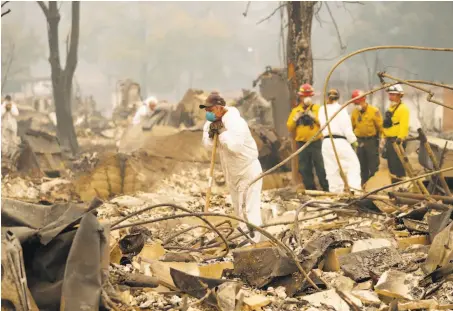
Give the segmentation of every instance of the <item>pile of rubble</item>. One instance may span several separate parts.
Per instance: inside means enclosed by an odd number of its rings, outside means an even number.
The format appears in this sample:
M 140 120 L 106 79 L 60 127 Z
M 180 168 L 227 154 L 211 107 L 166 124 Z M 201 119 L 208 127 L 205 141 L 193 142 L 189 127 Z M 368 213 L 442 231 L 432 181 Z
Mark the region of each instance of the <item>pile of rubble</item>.
M 206 93 L 190 89 L 164 124 L 156 124 L 148 131 L 122 123 L 82 120 L 79 125 L 90 143 L 99 138 L 100 144 L 116 144 L 120 152 L 86 152 L 63 167 L 57 166 L 63 159 L 52 135 L 27 129 L 28 152 L 24 152 L 21 161 L 26 164 L 29 157 L 34 159 L 33 165 L 24 165 L 22 171 L 31 172 L 38 170 L 43 174 L 9 174 L 2 179 L 2 269 L 2 304 L 9 304 L 19 311 L 27 305 L 34 310 L 54 310 L 65 306 L 69 309 L 134 310 L 218 310 L 222 311 L 333 310 L 453 310 L 453 198 L 440 195 L 427 197 L 405 191 L 384 193 L 363 198 L 290 188 L 288 168 L 263 178 L 262 213 L 264 225 L 244 231 L 237 228 L 244 219 L 233 216 L 232 204 L 220 166 L 216 166 L 209 214 L 204 214 L 210 155 L 201 145 L 201 125 L 204 121 L 198 105 Z M 267 126 L 253 124 L 252 131 L 260 152 L 260 161 L 266 170 L 289 155 L 290 145 Z M 249 238 L 259 231 L 264 237 L 257 245 Z M 259 109 L 242 107 L 249 114 Z M 377 181 L 367 186 L 377 189 Z M 27 276 L 17 281 L 17 275 Z
M 104 308 L 118 310 L 256 310 L 260 311 L 295 310 L 447 310 L 453 308 L 453 250 L 453 231 L 451 198 L 439 197 L 439 203 L 433 204 L 421 200 L 411 205 L 399 205 L 397 210 L 388 208 L 383 212 L 371 200 L 348 206 L 348 199 L 336 196 L 309 197 L 305 191 L 299 192 L 287 188 L 263 192 L 263 228 L 269 236 L 259 244 L 249 244 L 248 232 L 240 233 L 236 230 L 238 220 L 227 216 L 232 214 L 232 206 L 221 174 L 216 175 L 216 186 L 209 211 L 221 216 L 200 216 L 204 206 L 204 191 L 208 183 L 208 169 L 198 166 L 170 175 L 157 185 L 154 192 L 137 192 L 133 195 L 120 196 L 105 202 L 92 203 L 88 209 L 66 203 L 64 210 L 61 204 L 49 206 L 32 204 L 25 206 L 20 201 L 2 200 L 2 225 L 5 230 L 9 230 L 20 237 L 25 254 L 29 252 L 31 234 L 24 235 L 25 227 L 41 238 L 39 253 L 50 252 L 54 244 L 67 239 L 74 240 L 62 256 L 68 259 L 60 271 L 67 271 L 48 284 L 61 280 L 62 294 L 44 301 L 40 295 L 47 292 L 38 288 L 36 264 L 25 263 L 31 294 L 39 308 L 44 309 L 65 299 L 77 306 L 76 297 L 81 301 L 99 301 L 100 296 Z M 99 269 L 99 281 L 90 294 L 75 290 L 73 299 L 69 299 L 68 290 L 71 286 L 83 286 L 84 281 L 71 279 L 68 269 L 89 273 L 76 263 L 84 259 L 96 273 Z M 40 225 L 34 221 L 20 224 L 20 211 L 35 209 L 50 210 Z M 101 252 L 89 258 L 82 254 L 89 252 L 86 240 L 91 239 L 89 244 L 101 245 Z M 90 237 L 88 228 L 103 228 L 101 239 Z M 51 193 L 53 188 L 49 182 L 41 184 L 39 193 Z M 395 208 L 395 201 L 388 199 L 385 204 Z M 85 240 L 83 245 L 77 242 L 79 236 Z M 11 222 L 13 211 L 15 220 Z
M 345 216 L 346 211 L 336 211 L 326 215 L 317 208 L 308 208 L 301 219 L 306 219 L 296 232 L 294 224 L 268 227 L 270 232 L 289 247 L 305 271 L 312 271 L 308 274 L 318 289 L 308 283 L 296 265 L 284 250 L 269 241 L 246 247 L 235 248 L 232 253 L 213 260 L 208 258 L 221 255 L 224 248 L 202 251 L 198 249 L 208 246 L 215 236 L 198 229 L 190 233 L 186 230 L 198 224 L 189 221 L 165 220 L 155 225 L 144 225 L 148 233 L 144 240 L 143 249 L 133 256 L 125 269 L 136 269 L 136 273 L 155 276 L 168 288 L 190 294 L 189 289 L 197 289 L 196 284 L 207 284 L 210 290 L 231 282 L 238 283 L 230 289 L 237 299 L 227 310 L 235 310 L 235 303 L 241 303 L 244 310 L 347 310 L 386 310 L 393 305 L 399 310 L 428 309 L 448 309 L 453 307 L 452 278 L 453 267 L 451 250 L 453 234 L 450 209 L 441 213 L 421 207 L 391 217 L 382 213 L 375 218 L 361 211 L 353 216 Z M 286 211 L 281 215 L 268 218 L 266 226 L 281 222 L 294 222 L 296 211 Z M 213 299 L 208 305 L 219 306 L 227 303 L 218 297 L 214 299 L 199 285 L 199 293 L 191 295 L 200 300 L 207 295 Z M 143 304 L 142 292 L 130 291 L 126 293 L 133 306 Z M 129 218 L 126 223 L 140 222 L 158 218 L 156 213 Z M 111 261 L 115 248 L 120 248 L 121 242 L 131 237 L 127 232 L 119 233 L 118 243 L 112 246 Z M 169 296 L 164 305 L 181 309 L 182 301 Z M 296 198 L 285 202 L 289 209 L 298 207 L 302 200 Z M 189 200 L 179 204 L 195 211 L 201 208 Z M 174 250 L 191 248 L 193 252 L 175 254 Z M 171 207 L 167 212 L 163 210 L 159 212 L 159 217 L 173 214 Z M 127 209 L 129 214 L 142 208 L 143 204 Z M 173 229 L 176 225 L 182 234 L 176 238 Z M 437 227 L 438 219 L 443 219 L 443 224 Z M 275 193 L 270 192 L 266 195 L 270 197 Z M 209 280 L 215 284 L 209 287 Z M 241 245 L 232 241 L 233 246 Z M 279 213 L 271 208 L 272 213 Z

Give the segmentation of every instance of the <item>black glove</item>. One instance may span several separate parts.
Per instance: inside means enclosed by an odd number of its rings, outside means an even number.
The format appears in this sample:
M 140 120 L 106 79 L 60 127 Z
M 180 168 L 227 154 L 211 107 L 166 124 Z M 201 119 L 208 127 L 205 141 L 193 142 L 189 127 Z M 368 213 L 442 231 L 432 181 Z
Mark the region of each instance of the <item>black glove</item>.
M 215 121 L 210 124 L 209 134 L 209 138 L 213 138 L 215 134 L 219 135 L 222 131 L 223 128 L 224 130 L 224 126 L 222 121 Z
M 402 144 L 402 142 L 401 138 L 397 138 L 396 141 L 396 142 L 398 145 Z

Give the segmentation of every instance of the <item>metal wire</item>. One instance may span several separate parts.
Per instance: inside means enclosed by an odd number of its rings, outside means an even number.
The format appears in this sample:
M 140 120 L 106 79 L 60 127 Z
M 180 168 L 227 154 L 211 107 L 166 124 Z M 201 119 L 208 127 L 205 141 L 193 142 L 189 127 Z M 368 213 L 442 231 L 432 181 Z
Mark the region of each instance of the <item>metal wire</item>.
M 248 189 L 257 181 L 267 175 L 272 173 L 284 165 L 309 146 L 318 135 L 322 133 L 322 132 L 338 114 L 341 111 L 357 98 L 353 98 L 341 106 L 341 107 L 330 119 L 326 119 L 326 123 L 310 140 L 284 160 L 258 176 L 249 183 L 243 193 L 243 202 L 242 206 L 243 214 L 243 218 L 247 220 L 245 204 Z M 323 92 L 324 101 L 326 99 L 327 87 L 328 83 L 333 72 L 342 62 L 351 57 L 358 54 L 369 51 L 383 49 L 412 49 L 419 50 L 442 51 L 452 52 L 453 48 L 432 48 L 426 47 L 404 46 L 377 46 L 359 50 L 347 55 L 337 62 L 330 71 L 326 79 Z M 369 95 L 383 89 L 399 83 L 399 82 L 388 84 L 384 84 L 381 86 L 365 93 L 360 97 Z M 430 84 L 442 87 L 450 88 L 450 87 L 440 84 L 430 82 Z M 336 158 L 340 171 L 342 171 L 341 163 L 340 165 L 338 157 L 337 155 Z M 329 127 L 329 136 L 332 143 L 333 139 L 332 134 Z M 412 80 L 413 83 L 420 83 L 423 81 L 416 80 Z M 349 185 L 345 182 L 345 186 L 349 188 Z M 325 108 L 326 117 L 327 115 L 326 106 Z M 336 153 L 335 147 L 334 152 Z
M 300 232 L 299 231 L 299 223 L 298 218 L 301 211 L 307 207 L 313 204 L 319 204 L 338 205 L 342 205 L 346 206 L 347 204 L 340 203 L 336 202 L 328 201 L 311 200 L 307 202 L 306 202 L 299 207 L 296 211 L 295 215 L 293 231 L 293 235 L 295 239 L 299 244 L 302 247 L 296 233 Z
M 166 206 L 170 207 L 184 211 L 188 213 L 193 213 L 189 209 L 170 203 L 165 204 L 158 204 L 146 207 L 131 214 L 121 219 L 116 222 L 111 226 L 111 230 L 115 230 L 123 228 L 130 227 L 128 225 L 122 226 L 117 226 L 122 222 L 130 218 L 139 214 L 150 210 L 157 207 Z M 200 216 L 196 216 L 194 213 L 193 216 L 198 218 L 209 226 L 222 240 L 225 245 L 224 255 L 220 256 L 217 256 L 211 259 L 221 258 L 227 255 L 229 251 L 229 246 L 227 241 L 225 237 L 218 231 L 216 227 L 212 225 L 209 221 L 204 218 Z M 173 219 L 178 217 L 169 216 L 167 219 Z M 161 219 L 157 221 L 165 220 L 161 218 Z M 193 214 L 188 214 L 191 215 Z M 154 222 L 156 221 L 151 221 Z
M 378 46 L 361 49 L 345 56 L 341 59 L 332 67 L 327 76 L 324 85 L 323 89 L 324 109 L 326 120 L 328 119 L 327 106 L 326 99 L 328 83 L 333 73 L 338 66 L 346 60 L 356 55 L 361 53 L 366 52 L 377 50 L 388 49 L 402 49 L 419 50 L 438 51 L 442 51 L 453 52 L 453 48 L 441 48 L 423 47 L 415 46 L 391 45 L 386 46 Z M 351 193 L 347 179 L 342 167 L 334 142 L 333 136 L 331 132 L 330 126 L 330 122 L 328 122 L 327 125 L 329 136 L 333 149 L 337 164 L 339 168 L 340 174 L 345 186 L 346 192 Z M 417 88 L 415 85 L 407 84 L 412 86 Z M 428 89 L 428 93 L 431 95 L 432 94 Z M 428 100 L 432 102 L 430 96 Z
M 288 246 L 283 243 L 277 239 L 265 230 L 257 226 L 256 226 L 245 220 L 236 216 L 208 212 L 204 213 L 196 212 L 198 213 L 182 214 L 178 214 L 157 219 L 149 220 L 144 221 L 125 225 L 112 228 L 112 230 L 116 230 L 129 227 L 140 225 L 148 224 L 165 220 L 172 219 L 188 217 L 196 217 L 203 218 L 203 216 L 208 216 L 228 218 L 244 223 L 248 226 L 262 234 L 283 250 L 294 262 L 301 273 L 304 277 L 310 284 L 314 288 L 319 291 L 319 287 L 313 282 L 300 264 L 297 258 Z
M 257 181 L 264 177 L 264 176 L 268 175 L 272 173 L 284 165 L 308 147 L 314 140 L 340 112 L 357 98 L 353 98 L 342 105 L 340 109 L 336 112 L 333 115 L 329 120 L 327 120 L 326 124 L 319 129 L 317 133 L 312 136 L 306 143 L 293 153 L 284 160 L 279 163 L 265 172 L 264 172 L 248 183 L 243 194 L 243 205 L 242 203 L 243 218 L 247 220 L 246 209 L 245 205 L 247 193 L 249 188 Z M 362 96 L 366 96 L 368 95 L 389 87 L 393 85 L 398 84 L 398 82 L 382 85 L 374 89 L 364 93 Z

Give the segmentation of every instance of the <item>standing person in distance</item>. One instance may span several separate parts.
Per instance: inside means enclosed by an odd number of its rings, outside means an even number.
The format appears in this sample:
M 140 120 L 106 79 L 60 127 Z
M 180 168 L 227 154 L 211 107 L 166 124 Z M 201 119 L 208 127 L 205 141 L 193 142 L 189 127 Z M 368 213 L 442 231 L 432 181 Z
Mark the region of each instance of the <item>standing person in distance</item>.
M 394 183 L 406 176 L 406 172 L 394 148 L 392 143 L 395 142 L 399 145 L 402 145 L 404 149 L 407 145 L 404 141 L 407 137 L 409 133 L 409 128 L 410 112 L 408 106 L 401 101 L 404 95 L 404 90 L 399 83 L 388 88 L 387 91 L 390 101 L 390 105 L 388 109 L 385 113 L 383 124 L 383 139 L 380 144 L 384 146 L 385 153 L 383 157 L 387 158 L 388 166 L 391 176 L 392 183 Z
M 360 165 L 362 184 L 363 185 L 378 171 L 380 162 L 379 155 L 379 141 L 382 130 L 383 121 L 379 109 L 367 103 L 366 98 L 361 90 L 354 90 L 350 99 L 357 98 L 354 102 L 356 108 L 352 113 L 351 119 L 354 132 L 358 140 L 357 155 L 359 159 Z
M 339 113 L 330 123 L 331 132 L 333 137 L 333 141 L 337 151 L 340 162 L 346 176 L 349 186 L 353 189 L 361 189 L 361 182 L 360 163 L 354 149 L 357 149 L 357 139 L 353 132 L 351 119 L 346 110 L 342 109 Z M 322 132 L 324 136 L 322 147 L 322 154 L 324 161 L 330 192 L 340 193 L 344 191 L 344 183 L 340 175 L 340 171 L 329 135 L 328 126 Z M 342 106 L 338 103 L 339 97 L 339 91 L 335 89 L 331 89 L 328 93 L 327 106 L 327 114 L 329 120 Z M 327 122 L 324 111 L 320 111 L 319 119 L 322 128 Z
M 294 132 L 298 150 L 306 143 L 319 131 L 320 127 L 318 117 L 320 106 L 312 102 L 312 97 L 314 93 L 313 87 L 309 84 L 303 84 L 300 88 L 298 94 L 298 105 L 292 109 L 287 121 L 287 127 L 290 132 Z M 329 187 L 321 151 L 322 143 L 322 136 L 318 135 L 310 145 L 299 154 L 299 170 L 302 176 L 304 185 L 307 190 L 316 190 L 313 169 L 315 170 L 321 187 L 323 191 L 329 191 Z
M 135 115 L 131 123 L 135 125 L 139 124 L 148 119 L 153 115 L 156 109 L 158 102 L 157 98 L 153 96 L 149 96 L 144 102 L 142 106 L 140 106 Z
M 19 111 L 15 102 L 13 102 L 10 95 L 6 95 L 1 107 L 1 115 L 2 119 L 1 126 L 2 133 L 1 147 L 1 151 L 2 155 L 8 157 L 12 156 L 16 149 L 17 143 L 17 118 L 19 115 Z

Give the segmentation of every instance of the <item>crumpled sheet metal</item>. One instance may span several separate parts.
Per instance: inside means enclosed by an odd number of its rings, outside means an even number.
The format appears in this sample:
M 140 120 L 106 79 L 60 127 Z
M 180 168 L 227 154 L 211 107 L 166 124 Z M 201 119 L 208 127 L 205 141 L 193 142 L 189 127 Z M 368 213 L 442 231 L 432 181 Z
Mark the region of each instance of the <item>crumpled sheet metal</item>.
M 422 265 L 422 270 L 427 274 L 433 272 L 438 266 L 442 267 L 449 263 L 450 260 L 453 259 L 453 222 L 445 228 L 439 233 L 435 237 L 428 252 L 428 256 L 426 260 L 424 265 Z
M 273 247 L 265 247 L 261 248 L 247 249 L 243 250 L 239 249 L 233 252 L 234 262 L 234 274 L 239 275 L 243 275 L 250 285 L 260 288 L 271 282 L 274 277 L 285 276 L 297 271 L 298 271 L 297 267 L 291 259 L 283 253 L 279 248 Z
M 222 299 L 217 293 L 214 289 L 218 289 L 221 285 L 230 284 L 234 289 L 234 297 L 237 295 L 242 285 L 240 282 L 236 282 L 227 280 L 219 279 L 214 279 L 195 276 L 185 273 L 176 269 L 170 268 L 170 274 L 174 283 L 178 289 L 190 295 L 199 299 L 203 298 L 207 294 L 207 290 L 210 289 L 212 290 L 208 297 L 204 300 L 207 304 L 218 307 L 223 304 L 220 300 Z
M 341 247 L 344 243 L 351 242 L 357 240 L 370 238 L 371 236 L 369 234 L 353 230 L 347 230 L 343 229 L 341 230 L 335 230 L 325 234 L 323 233 L 313 238 L 305 244 L 299 256 L 301 260 L 302 267 L 307 271 L 309 271 L 315 267 L 322 259 L 325 254 L 329 249 L 337 247 Z
M 62 204 L 47 205 L 33 204 L 10 199 L 2 199 L 2 208 L 1 212 L 2 220 L 2 226 L 9 227 L 16 227 L 11 231 L 18 233 L 19 239 L 23 242 L 30 237 L 31 231 L 25 229 L 20 229 L 20 227 L 34 229 L 36 229 L 41 241 L 44 245 L 48 243 L 68 226 L 73 223 L 78 221 L 87 210 L 85 206 L 81 204 L 66 203 Z M 98 205 L 100 201 L 93 200 L 92 206 Z M 28 231 L 28 234 L 24 235 Z M 21 230 L 23 234 L 21 235 Z
M 21 241 L 28 286 L 40 310 L 59 310 L 62 297 L 65 297 L 62 310 L 82 310 L 90 304 L 96 311 L 99 307 L 101 284 L 101 262 L 106 261 L 105 256 L 109 254 L 103 250 L 109 236 L 103 233 L 104 228 L 99 224 L 95 215 L 89 211 L 100 204 L 100 200 L 94 200 L 87 209 L 80 205 L 72 204 L 43 205 L 24 203 L 19 201 L 4 199 L 2 203 L 2 230 L 10 229 L 21 234 Z M 80 228 L 73 227 L 81 221 Z M 66 294 L 61 290 L 66 287 Z M 34 219 L 29 215 L 36 215 Z
M 448 210 L 436 215 L 429 216 L 428 220 L 429 230 L 429 234 L 431 242 L 433 242 L 436 235 L 440 232 L 448 225 L 451 220 L 453 216 L 453 208 L 449 208 Z
M 61 311 L 80 310 L 98 310 L 100 301 L 102 284 L 101 270 L 102 268 L 102 257 L 105 253 L 107 238 L 104 234 L 104 228 L 99 223 L 96 217 L 92 213 L 88 213 L 83 217 L 79 228 L 76 233 L 67 259 L 62 288 L 62 294 L 60 308 Z
M 53 219 L 59 216 L 54 215 L 59 211 L 55 210 L 52 214 L 52 206 L 33 204 L 11 199 L 1 199 L 1 222 L 2 226 L 13 227 L 18 227 L 22 226 L 34 229 L 38 229 L 43 227 Z

